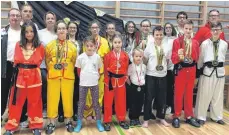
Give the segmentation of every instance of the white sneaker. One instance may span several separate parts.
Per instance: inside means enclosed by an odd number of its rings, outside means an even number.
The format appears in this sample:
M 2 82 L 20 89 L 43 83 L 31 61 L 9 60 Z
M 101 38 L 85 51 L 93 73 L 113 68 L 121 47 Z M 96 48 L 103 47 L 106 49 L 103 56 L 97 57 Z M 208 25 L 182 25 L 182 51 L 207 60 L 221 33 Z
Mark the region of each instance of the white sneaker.
M 171 107 L 168 107 L 166 110 L 166 115 L 170 114 L 171 112 Z
M 29 124 L 27 120 L 25 121 L 20 123 L 20 127 L 24 128 L 28 128 L 29 126 Z

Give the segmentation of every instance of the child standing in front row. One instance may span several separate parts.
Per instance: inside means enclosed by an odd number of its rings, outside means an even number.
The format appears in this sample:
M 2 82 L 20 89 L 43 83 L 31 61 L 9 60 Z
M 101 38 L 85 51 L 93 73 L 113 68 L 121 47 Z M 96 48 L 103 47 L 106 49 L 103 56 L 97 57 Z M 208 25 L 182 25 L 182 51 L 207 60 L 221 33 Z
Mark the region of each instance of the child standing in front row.
M 95 53 L 96 48 L 94 39 L 91 37 L 87 37 L 84 41 L 85 46 L 87 51 L 83 53 L 77 58 L 75 67 L 77 67 L 77 71 L 79 76 L 80 76 L 79 98 L 78 111 L 78 118 L 77 125 L 74 130 L 76 132 L 80 132 L 82 125 L 83 114 L 86 100 L 86 96 L 89 88 L 90 88 L 93 102 L 93 107 L 96 113 L 96 115 L 97 127 L 100 132 L 104 131 L 104 127 L 102 126 L 101 119 L 101 109 L 99 105 L 99 94 L 98 81 L 100 76 L 99 74 L 99 70 L 102 66 L 103 65 L 101 59 L 99 55 Z
M 145 83 L 146 66 L 143 63 L 143 54 L 144 56 L 143 50 L 139 48 L 135 48 L 133 51 L 132 55 L 133 57 L 133 63 L 129 65 L 128 72 L 128 76 L 130 77 L 127 82 L 130 86 L 131 88 L 130 95 L 128 95 L 130 98 L 130 107 L 129 111 L 130 127 L 137 126 L 141 126 L 141 122 L 139 121 L 139 117 L 141 113 L 142 108 L 144 99 Z
M 114 99 L 115 105 L 115 110 L 117 118 L 119 122 L 119 125 L 124 129 L 128 129 L 129 127 L 127 123 L 125 122 L 126 110 L 126 90 L 125 83 L 127 79 L 128 62 L 129 62 L 128 54 L 121 50 L 122 46 L 122 37 L 120 34 L 116 34 L 112 39 L 113 51 L 111 51 L 105 56 L 104 63 L 104 73 L 105 77 L 104 82 L 105 82 L 104 99 L 104 127 L 106 131 L 110 131 L 110 123 L 112 120 L 112 104 Z

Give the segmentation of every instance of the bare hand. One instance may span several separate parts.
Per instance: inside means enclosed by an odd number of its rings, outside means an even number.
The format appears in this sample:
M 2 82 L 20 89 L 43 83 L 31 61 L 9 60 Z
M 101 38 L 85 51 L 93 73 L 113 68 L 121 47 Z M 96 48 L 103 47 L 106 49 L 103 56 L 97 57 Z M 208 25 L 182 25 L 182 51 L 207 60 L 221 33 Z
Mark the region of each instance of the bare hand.
M 126 82 L 127 82 L 127 84 L 131 85 L 130 79 L 128 78 Z

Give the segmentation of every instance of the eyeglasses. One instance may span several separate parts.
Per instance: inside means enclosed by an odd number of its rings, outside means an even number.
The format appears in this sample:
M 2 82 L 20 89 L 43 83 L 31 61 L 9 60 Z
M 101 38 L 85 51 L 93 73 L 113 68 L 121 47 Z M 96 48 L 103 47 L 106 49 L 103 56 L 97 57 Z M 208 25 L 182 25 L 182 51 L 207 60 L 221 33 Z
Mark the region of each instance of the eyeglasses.
M 99 27 L 91 27 L 91 29 L 99 29 Z
M 76 27 L 69 27 L 69 29 L 76 29 Z
M 211 29 L 211 31 L 216 32 L 218 32 L 222 30 L 220 29 Z
M 136 28 L 133 26 L 128 26 L 128 28 Z
M 142 25 L 144 26 L 140 26 L 146 28 L 151 26 L 146 25 Z
M 219 17 L 219 15 L 209 15 L 209 17 Z
M 17 17 L 18 18 L 22 16 L 19 14 L 10 14 L 10 17 Z
M 178 19 L 186 19 L 186 17 L 178 17 Z

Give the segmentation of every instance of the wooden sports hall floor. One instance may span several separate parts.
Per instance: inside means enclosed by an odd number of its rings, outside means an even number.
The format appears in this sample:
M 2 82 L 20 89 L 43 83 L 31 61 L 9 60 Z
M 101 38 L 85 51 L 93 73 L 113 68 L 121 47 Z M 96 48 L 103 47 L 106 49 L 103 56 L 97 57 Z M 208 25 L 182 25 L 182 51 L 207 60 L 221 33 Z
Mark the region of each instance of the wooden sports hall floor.
M 184 123 L 183 118 L 182 120 L 181 127 L 178 129 L 173 128 L 172 126 L 168 127 L 165 127 L 162 125 L 156 120 L 150 120 L 148 129 L 139 127 L 133 128 L 128 129 L 130 130 L 125 130 L 121 129 L 117 124 L 116 119 L 113 115 L 113 123 L 111 127 L 111 131 L 109 132 L 100 132 L 97 130 L 95 121 L 84 121 L 83 123 L 83 127 L 80 133 L 68 133 L 65 128 L 64 124 L 57 124 L 57 127 L 55 131 L 52 135 L 229 135 L 229 112 L 228 110 L 224 110 L 224 120 L 226 124 L 227 125 L 220 125 L 210 121 L 209 118 L 205 125 L 200 128 L 196 128 Z M 14 134 L 18 135 L 32 135 L 32 132 L 28 129 L 22 129 Z M 170 124 L 171 122 L 171 115 L 167 115 L 167 120 Z M 2 134 L 6 131 L 3 127 L 1 130 L 1 134 Z M 42 135 L 46 135 L 43 129 L 42 134 Z M 141 119 L 142 121 L 142 116 Z

